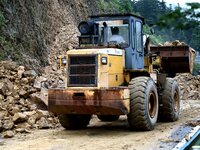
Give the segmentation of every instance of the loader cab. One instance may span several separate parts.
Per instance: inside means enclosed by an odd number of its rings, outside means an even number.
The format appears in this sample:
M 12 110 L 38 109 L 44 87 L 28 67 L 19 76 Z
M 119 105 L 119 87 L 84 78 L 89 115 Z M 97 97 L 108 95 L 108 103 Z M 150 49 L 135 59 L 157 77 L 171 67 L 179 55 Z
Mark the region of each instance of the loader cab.
M 143 34 L 142 29 L 143 31 L 144 18 L 141 17 L 133 14 L 122 14 L 124 15 L 118 14 L 119 15 L 114 14 L 116 15 L 105 15 L 91 16 L 89 20 L 81 22 L 78 27 L 81 34 L 81 36 L 79 36 L 79 46 L 88 48 L 90 47 L 95 48 L 95 47 L 99 48 L 104 47 L 102 48 L 109 47 L 115 47 L 126 50 L 125 51 L 125 70 L 137 70 L 144 69 L 144 55 L 143 38 Z M 123 42 L 119 42 L 114 40 L 109 40 L 112 39 L 116 39 L 117 35 L 116 37 L 114 34 L 115 38 L 112 38 L 114 33 L 114 28 L 118 28 L 118 36 L 122 36 Z

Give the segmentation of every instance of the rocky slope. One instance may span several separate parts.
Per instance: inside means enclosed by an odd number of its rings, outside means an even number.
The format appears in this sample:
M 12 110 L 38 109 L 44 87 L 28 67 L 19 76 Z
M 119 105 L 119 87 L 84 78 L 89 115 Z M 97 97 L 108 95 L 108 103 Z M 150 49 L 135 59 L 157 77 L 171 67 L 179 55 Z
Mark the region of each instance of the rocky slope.
M 22 59 L 24 64 L 33 68 L 40 68 L 40 64 L 44 66 L 48 64 L 48 54 L 53 53 L 52 55 L 56 54 L 53 51 L 63 51 L 72 46 L 77 44 L 77 25 L 81 20 L 85 20 L 88 15 L 94 14 L 98 12 L 95 1 L 83 0 L 53 0 L 55 1 L 47 0 L 28 0 L 26 1 L 22 0 L 14 1 L 0 0 L 0 10 L 3 14 L 6 20 L 1 35 L 5 35 L 6 39 L 17 45 L 17 49 L 16 47 L 10 48 L 20 54 L 20 58 L 16 59 L 22 63 Z M 5 59 L 9 59 L 16 60 L 13 55 L 7 53 Z M 0 43 L 0 52 L 3 52 L 6 47 L 3 47 Z
M 34 70 L 30 70 L 22 66 L 18 66 L 15 62 L 7 61 L 2 61 L 0 64 L 0 135 L 7 138 L 12 137 L 18 132 L 22 133 L 26 133 L 31 131 L 31 129 L 36 129 L 51 128 L 55 127 L 59 125 L 57 118 L 47 111 L 47 105 L 46 100 L 47 92 L 45 89 L 41 89 L 42 82 L 39 82 L 37 75 Z

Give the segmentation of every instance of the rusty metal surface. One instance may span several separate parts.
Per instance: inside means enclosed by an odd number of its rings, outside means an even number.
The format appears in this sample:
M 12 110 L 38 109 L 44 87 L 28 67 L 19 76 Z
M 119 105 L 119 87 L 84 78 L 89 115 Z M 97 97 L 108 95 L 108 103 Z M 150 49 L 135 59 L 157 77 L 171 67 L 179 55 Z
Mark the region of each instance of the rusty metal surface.
M 109 115 L 118 115 L 127 114 L 129 111 L 129 90 L 126 88 L 112 88 L 114 89 L 108 88 L 110 89 L 105 89 L 97 90 L 99 89 L 87 90 L 80 90 L 54 89 L 49 89 L 48 92 L 48 102 L 49 106 L 48 107 L 49 111 L 50 111 L 56 114 L 88 114 Z
M 177 73 L 181 73 L 190 72 L 189 57 L 174 57 L 170 58 L 162 58 L 161 61 L 162 59 L 161 65 L 166 72 Z
M 161 58 L 161 65 L 163 70 L 168 73 L 179 73 L 190 72 L 189 51 L 189 46 L 160 46 L 162 47 L 156 46 L 152 46 L 151 49 L 152 52 L 157 52 L 158 54 Z
M 162 57 L 188 57 L 189 55 L 189 46 L 153 46 L 150 48 L 152 52 L 159 52 L 159 55 Z

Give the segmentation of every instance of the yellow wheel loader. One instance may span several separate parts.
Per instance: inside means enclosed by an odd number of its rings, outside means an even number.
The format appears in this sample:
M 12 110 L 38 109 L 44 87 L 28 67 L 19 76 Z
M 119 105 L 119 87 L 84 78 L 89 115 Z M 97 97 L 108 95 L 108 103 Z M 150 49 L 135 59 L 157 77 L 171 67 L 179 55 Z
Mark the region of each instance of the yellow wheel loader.
M 66 87 L 62 89 L 48 89 L 48 109 L 57 115 L 62 126 L 67 129 L 79 129 L 87 127 L 90 121 L 92 115 L 97 115 L 101 121 L 114 121 L 118 119 L 120 115 L 127 115 L 130 130 L 153 130 L 158 119 L 165 121 L 177 121 L 180 111 L 180 93 L 177 81 L 173 78 L 176 73 L 186 72 L 190 72 L 191 67 L 189 46 L 173 46 L 153 47 L 149 48 L 148 44 L 145 44 L 143 30 L 144 18 L 133 14 L 111 14 L 105 15 L 91 16 L 88 21 L 83 21 L 79 24 L 78 28 L 81 34 L 79 37 L 79 46 L 75 49 L 67 51 L 66 56 L 61 59 L 67 70 L 66 83 Z M 114 29 L 118 28 L 118 35 L 114 35 Z M 117 41 L 119 35 L 124 40 Z M 110 37 L 115 36 L 114 39 Z

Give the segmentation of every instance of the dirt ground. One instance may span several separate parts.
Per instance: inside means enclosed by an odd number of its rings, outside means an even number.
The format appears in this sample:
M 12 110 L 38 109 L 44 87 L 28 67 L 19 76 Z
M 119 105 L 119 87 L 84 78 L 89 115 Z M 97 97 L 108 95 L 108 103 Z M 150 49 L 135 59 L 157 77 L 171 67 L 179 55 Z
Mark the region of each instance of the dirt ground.
M 0 139 L 0 150 L 78 150 L 76 149 L 85 150 L 144 150 L 146 149 L 151 150 L 155 150 L 162 149 L 160 150 L 172 149 L 190 129 L 184 124 L 188 121 L 200 118 L 200 107 L 199 101 L 192 101 L 184 104 L 182 112 L 178 121 L 172 123 L 168 123 L 158 122 L 154 130 L 148 132 L 144 132 L 128 131 L 128 124 L 125 117 L 121 116 L 119 120 L 115 122 L 101 122 L 94 116 L 89 125 L 87 129 L 75 131 L 68 131 L 61 127 L 54 129 L 37 130 L 33 131 L 29 134 L 17 134 L 14 138 L 10 139 Z

